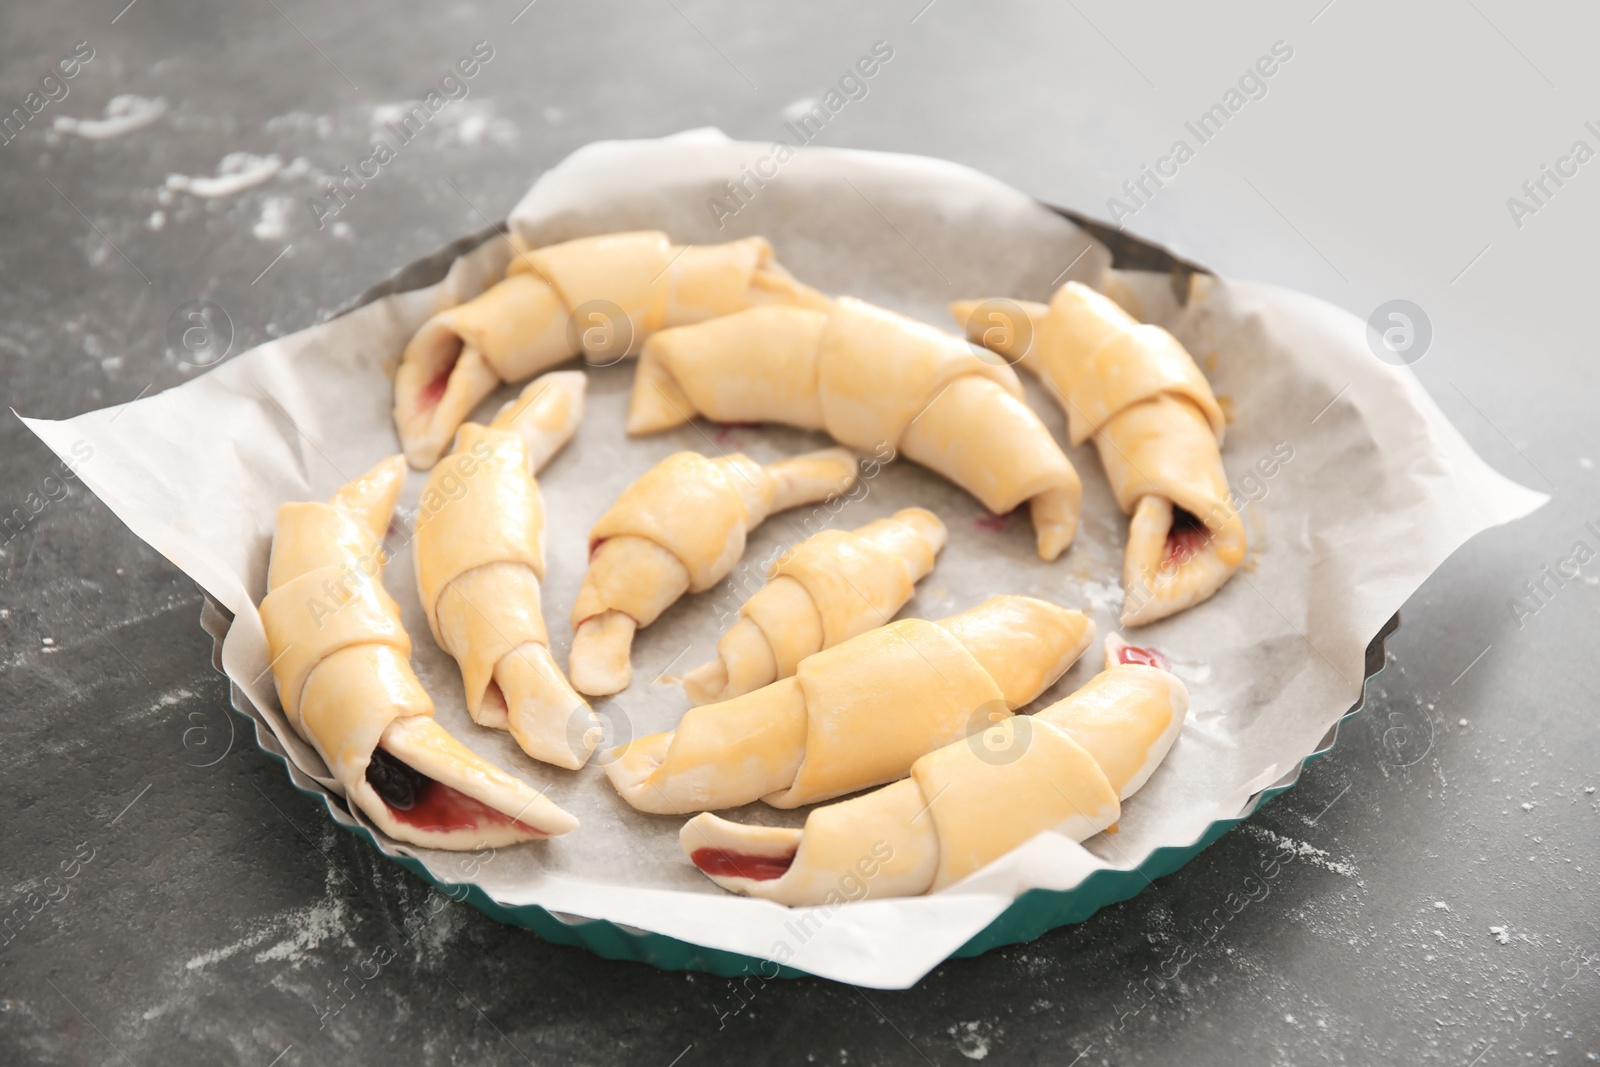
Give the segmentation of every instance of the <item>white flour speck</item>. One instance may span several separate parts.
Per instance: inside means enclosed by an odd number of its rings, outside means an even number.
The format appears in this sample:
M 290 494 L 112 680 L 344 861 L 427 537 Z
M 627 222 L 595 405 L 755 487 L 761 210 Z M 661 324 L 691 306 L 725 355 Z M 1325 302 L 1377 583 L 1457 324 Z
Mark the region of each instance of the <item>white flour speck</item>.
M 404 103 L 386 103 L 373 106 L 370 118 L 370 125 L 375 128 L 383 126 L 389 123 L 397 122 L 406 114 L 408 109 Z
M 232 152 L 223 157 L 218 165 L 216 175 L 211 177 L 194 177 L 171 173 L 164 184 L 167 189 L 182 192 L 209 199 L 233 195 L 269 180 L 282 168 L 282 160 L 276 154 L 261 156 L 246 152 Z
M 1120 586 L 1087 580 L 1083 585 L 1083 595 L 1090 611 L 1107 613 L 1114 616 L 1119 614 L 1124 600 L 1124 593 Z
M 464 101 L 441 115 L 452 135 L 459 143 L 470 146 L 486 140 L 501 145 L 507 145 L 515 142 L 518 134 L 516 124 L 507 119 L 496 116 L 492 104 L 486 101 Z
M 781 114 L 784 119 L 791 122 L 797 121 L 802 117 L 808 115 L 817 104 L 817 100 L 813 97 L 802 97 L 790 103 L 781 109 Z
M 466 116 L 459 124 L 457 132 L 462 143 L 470 145 L 475 144 L 482 138 L 484 132 L 487 128 L 490 120 L 487 115 L 479 113 Z
M 306 177 L 312 173 L 312 166 L 309 160 L 303 156 L 298 156 L 278 172 L 277 177 L 278 181 L 288 181 Z
M 1511 941 L 1511 936 L 1507 927 L 1499 926 L 1490 926 L 1488 931 L 1500 945 L 1508 945 Z
M 1432 906 L 1436 909 L 1441 910 L 1449 913 L 1451 910 L 1447 902 L 1443 901 L 1436 901 Z
M 104 119 L 81 119 L 64 116 L 55 117 L 53 129 L 91 140 L 106 140 L 123 136 L 154 123 L 166 113 L 168 104 L 164 98 L 149 99 L 130 94 L 123 94 L 115 97 L 106 105 Z
M 164 211 L 157 209 L 149 217 L 146 222 L 147 228 L 153 231 L 159 231 L 164 228 L 166 221 L 166 215 Z
M 295 202 L 292 198 L 284 196 L 271 196 L 266 199 L 262 205 L 260 216 L 252 228 L 253 235 L 262 241 L 275 242 L 283 239 L 287 233 L 289 218 Z
M 981 1060 L 987 1057 L 990 1049 L 988 1038 L 984 1031 L 988 1029 L 988 1025 L 978 1021 L 957 1023 L 946 1031 L 954 1036 L 957 1049 L 964 1057 L 974 1060 Z

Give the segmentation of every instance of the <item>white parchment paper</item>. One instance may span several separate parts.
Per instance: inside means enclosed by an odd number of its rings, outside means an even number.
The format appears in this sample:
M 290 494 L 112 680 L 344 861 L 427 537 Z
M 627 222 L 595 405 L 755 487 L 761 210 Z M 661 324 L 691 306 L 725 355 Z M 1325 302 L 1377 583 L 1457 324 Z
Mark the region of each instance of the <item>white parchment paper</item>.
M 1223 458 L 1246 509 L 1251 554 L 1241 572 L 1209 603 L 1137 632 L 1137 642 L 1164 649 L 1191 691 L 1192 711 L 1169 759 L 1124 810 L 1119 833 L 1080 846 L 1048 833 L 941 895 L 793 910 L 720 892 L 689 865 L 676 842 L 681 819 L 640 815 L 619 801 L 596 766 L 570 773 L 528 761 L 505 734 L 472 726 L 463 708 L 456 665 L 433 644 L 416 596 L 403 521 L 385 578 L 416 641 L 415 662 L 445 724 L 472 748 L 537 784 L 583 820 L 574 834 L 480 858 L 473 880 L 496 900 L 629 924 L 707 946 L 778 960 L 820 975 L 875 987 L 908 987 L 1032 887 L 1071 889 L 1098 866 L 1131 867 L 1160 845 L 1186 845 L 1297 764 L 1359 696 L 1365 647 L 1383 623 L 1448 555 L 1478 531 L 1525 515 L 1545 499 L 1498 476 L 1475 456 L 1407 370 L 1380 363 L 1366 346 L 1363 323 L 1321 301 L 1265 286 L 1200 279 L 1182 307 L 1164 277 L 1128 275 L 1149 319 L 1170 328 L 1197 356 L 1232 417 Z M 383 299 L 335 320 L 244 352 L 189 383 L 156 396 L 60 422 L 25 420 L 130 527 L 236 614 L 222 651 L 225 670 L 300 770 L 333 789 L 320 758 L 285 725 L 272 685 L 258 613 L 276 506 L 287 500 L 319 499 L 396 449 L 389 379 L 403 344 L 432 311 L 474 294 L 498 277 L 511 251 L 495 239 L 462 258 L 440 285 Z M 851 293 L 951 329 L 945 303 L 960 296 L 1044 298 L 1065 278 L 1097 282 L 1110 263 L 1106 251 L 1071 224 L 1020 193 L 961 166 L 915 157 L 813 148 L 777 163 L 769 145 L 735 144 L 710 130 L 667 139 L 589 145 L 543 176 L 512 213 L 511 224 L 536 244 L 627 228 L 661 228 L 686 243 L 765 233 L 797 276 L 833 294 Z M 1036 595 L 1091 612 L 1104 636 L 1115 629 L 1125 525 L 1090 446 L 1070 453 L 1085 482 L 1083 530 L 1067 555 L 1052 565 L 1038 561 L 1025 514 L 999 523 L 960 490 L 905 462 L 883 468 L 862 497 L 838 508 L 776 516 L 753 534 L 745 562 L 722 586 L 683 600 L 637 640 L 633 687 L 598 706 L 617 741 L 671 727 L 687 705 L 678 688 L 652 680 L 708 659 L 726 614 L 760 582 L 760 562 L 806 535 L 805 520 L 851 528 L 910 504 L 933 508 L 951 529 L 950 545 L 904 614 L 941 618 L 1000 591 Z M 694 426 L 636 441 L 621 431 L 634 363 L 590 370 L 589 413 L 575 441 L 540 475 L 550 519 L 546 610 L 557 657 L 564 663 L 589 526 L 632 478 L 675 449 L 747 453 L 764 462 L 828 443 L 802 431 Z M 459 856 L 387 844 L 418 856 L 441 881 L 464 881 Z M 1098 644 L 1036 707 L 1075 689 L 1101 666 Z M 1032 405 L 1064 441 L 1060 409 L 1029 381 Z M 804 816 L 752 806 L 731 817 L 794 825 Z M 775 172 L 737 197 L 724 184 Z M 423 476 L 412 473 L 401 509 L 413 508 Z

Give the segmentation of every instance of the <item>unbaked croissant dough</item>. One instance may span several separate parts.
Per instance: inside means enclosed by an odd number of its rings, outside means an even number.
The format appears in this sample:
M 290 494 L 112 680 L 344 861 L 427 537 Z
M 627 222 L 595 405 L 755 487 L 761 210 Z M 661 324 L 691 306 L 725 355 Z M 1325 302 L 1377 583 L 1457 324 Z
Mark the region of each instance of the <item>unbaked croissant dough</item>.
M 531 250 L 514 238 L 518 251 L 503 280 L 470 301 L 436 314 L 425 323 L 405 348 L 395 381 L 395 419 L 405 453 L 412 466 L 425 470 L 435 463 L 470 412 L 504 382 L 519 382 L 581 353 L 602 364 L 634 352 L 649 334 L 666 327 L 691 323 L 765 304 L 824 306 L 827 298 L 795 280 L 775 261 L 767 239 L 756 236 L 720 245 L 678 246 L 658 230 L 591 236 Z
M 414 556 L 419 594 L 437 643 L 456 658 L 462 673 L 468 712 L 479 725 L 507 730 L 531 757 L 573 770 L 584 765 L 597 742 L 599 725 L 585 701 L 572 689 L 551 654 L 541 608 L 541 583 L 544 577 L 544 509 L 534 473 L 573 435 L 582 416 L 586 376 L 580 371 L 562 371 L 538 377 L 487 426 L 469 422 L 460 427 L 453 452 L 434 467 L 421 494 L 415 526 Z
M 618 498 L 590 531 L 590 561 L 570 617 L 575 632 L 569 661 L 571 681 L 580 692 L 598 696 L 621 692 L 631 680 L 630 654 L 634 631 L 651 623 L 685 592 L 702 592 L 724 578 L 743 555 L 747 533 L 772 513 L 805 504 L 820 502 L 851 490 L 857 474 L 855 457 L 847 450 L 835 448 L 807 454 L 763 466 L 738 453 L 715 459 L 691 452 L 676 452 L 639 477 Z
M 823 530 L 787 551 L 769 569 L 769 582 L 742 604 L 737 622 L 717 643 L 718 658 L 690 671 L 682 681 L 692 705 L 728 700 L 792 675 L 801 659 L 890 621 L 912 596 L 917 582 L 929 573 L 946 540 L 946 528 L 935 515 L 923 508 L 907 508 L 852 531 Z
M 934 892 L 958 882 L 1041 833 L 1051 830 L 1082 842 L 1118 821 L 1122 802 L 1140 788 L 1169 751 L 1187 712 L 1187 690 L 1176 677 L 1154 666 L 1113 664 L 1076 692 L 1034 715 L 1011 717 L 966 740 L 958 740 L 915 761 L 909 777 L 871 793 L 812 811 L 802 829 L 741 825 L 704 813 L 690 820 L 680 832 L 680 844 L 689 857 L 722 888 L 788 905 L 832 904 L 846 898 L 847 885 L 874 899 Z
M 999 514 L 1029 501 L 1040 557 L 1053 561 L 1071 543 L 1077 528 L 1081 494 L 1079 476 L 1048 430 L 1022 399 L 1022 386 L 1011 368 L 957 337 L 860 300 L 843 297 L 823 311 L 792 307 L 758 308 L 697 325 L 662 331 L 645 343 L 633 390 L 627 426 L 630 434 L 652 433 L 679 425 L 699 414 L 723 422 L 771 421 L 828 432 L 843 445 L 880 455 L 891 449 L 947 477 Z
M 398 454 L 339 490 L 329 503 L 287 503 L 278 510 L 266 594 L 259 608 L 280 700 L 292 727 L 318 751 L 350 801 L 391 838 L 424 847 L 458 849 L 501 846 L 571 831 L 578 821 L 539 792 L 463 747 L 432 718 L 434 706 L 409 664 L 411 641 L 401 622 L 400 608 L 382 586 L 382 543 L 407 466 Z
M 604 771 L 625 800 L 640 811 L 663 814 L 722 809 L 761 800 L 784 809 L 812 803 L 903 777 L 918 758 L 1010 714 L 1056 682 L 1093 639 L 1094 623 L 1081 613 L 1025 596 L 996 596 L 959 615 L 936 622 L 910 618 L 872 630 L 802 660 L 795 675 L 740 697 L 688 710 L 675 731 L 643 737 L 613 751 Z
M 1119 505 L 1132 516 L 1125 558 L 1123 625 L 1141 625 L 1172 615 L 1212 596 L 1241 565 L 1247 548 L 1243 523 L 1232 503 L 1220 452 L 1226 421 L 1209 385 L 1190 354 L 1171 334 L 1157 326 L 1140 324 L 1111 299 L 1079 283 L 1065 283 L 1048 306 L 1009 301 L 1030 318 L 1031 331 L 985 323 L 982 301 L 960 301 L 951 306 L 955 316 L 966 323 L 973 338 L 1031 369 L 1049 385 L 1066 410 L 1072 445 L 1093 438 Z M 1031 351 L 1012 350 L 1031 335 Z

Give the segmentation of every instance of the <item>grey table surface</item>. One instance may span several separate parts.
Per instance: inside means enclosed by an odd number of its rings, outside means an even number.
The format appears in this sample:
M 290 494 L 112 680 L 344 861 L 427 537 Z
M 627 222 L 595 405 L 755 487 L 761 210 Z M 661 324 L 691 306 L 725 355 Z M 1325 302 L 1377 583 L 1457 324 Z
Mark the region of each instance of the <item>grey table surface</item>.
M 1594 577 L 1546 578 L 1578 549 L 1600 546 L 1589 355 L 1575 337 L 1508 358 L 1469 342 L 1417 371 L 1486 459 L 1554 498 L 1529 520 L 1475 538 L 1413 596 L 1365 710 L 1292 792 L 1135 899 L 1030 943 L 942 966 L 911 991 L 885 993 L 814 980 L 745 983 L 607 961 L 498 924 L 438 894 L 332 825 L 238 729 L 197 619 L 202 596 L 173 566 L 132 536 L 16 420 L 1 421 L 0 808 L 10 812 L 0 838 L 0 1062 L 60 1064 L 811 1063 L 1435 1063 L 1588 1062 L 1600 1057 L 1600 783 Z M 417 5 L 121 1 L 6 5 L 0 12 L 0 111 L 10 111 L 79 40 L 94 50 L 74 80 L 0 150 L 0 396 L 22 413 L 58 419 L 175 386 L 197 374 L 168 350 L 169 316 L 187 300 L 212 299 L 229 313 L 236 351 L 313 323 L 401 266 L 503 214 L 537 173 L 586 141 L 714 124 L 753 140 L 775 137 L 785 105 L 827 87 L 878 39 L 894 41 L 897 62 L 827 130 L 823 143 L 946 155 L 1093 214 L 1130 165 L 1094 155 L 1109 114 L 1151 68 L 1139 32 L 1190 58 L 1182 84 L 1224 86 L 1274 36 L 1346 33 L 1339 20 L 1377 17 L 1357 3 L 1271 14 L 1239 49 L 1182 50 L 1185 26 L 1104 6 L 811 5 L 763 9 L 678 2 L 599 5 L 562 1 Z M 315 176 L 364 159 L 383 105 L 419 96 L 479 39 L 496 51 L 449 119 L 418 139 L 323 230 L 310 209 Z M 1254 239 L 1296 249 L 1296 264 L 1259 275 L 1313 289 L 1335 284 L 1311 250 L 1352 286 L 1395 284 L 1349 259 L 1321 221 L 1282 226 L 1313 194 L 1263 180 L 1276 211 L 1216 242 L 1226 266 Z M 208 175 L 233 150 L 280 155 L 288 174 L 234 196 L 161 195 L 167 174 Z M 50 131 L 55 116 L 95 117 L 119 92 L 166 100 L 169 110 L 145 130 L 101 141 Z M 1483 78 L 1522 77 L 1561 61 L 1514 30 Z M 383 945 L 395 958 L 334 1017 L 328 989 Z M 1273 856 L 1283 862 L 1264 899 L 1244 900 L 1244 878 Z M 1195 946 L 1195 959 L 1170 981 L 1158 972 L 1173 942 Z M 1340 58 L 1302 44 L 1304 77 Z M 1476 9 L 1498 34 L 1508 14 Z M 1283 149 L 1310 152 L 1315 129 Z

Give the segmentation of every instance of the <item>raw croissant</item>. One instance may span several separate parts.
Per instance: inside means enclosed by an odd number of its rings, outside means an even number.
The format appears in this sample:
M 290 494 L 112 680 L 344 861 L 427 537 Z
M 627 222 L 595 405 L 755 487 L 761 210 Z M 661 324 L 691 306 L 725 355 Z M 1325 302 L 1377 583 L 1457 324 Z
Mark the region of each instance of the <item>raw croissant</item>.
M 425 847 L 454 849 L 501 846 L 571 831 L 578 821 L 539 792 L 468 750 L 432 719 L 434 705 L 409 665 L 410 639 L 402 625 L 400 610 L 380 582 L 385 557 L 381 545 L 405 471 L 404 458 L 395 455 L 339 490 L 329 503 L 287 503 L 278 510 L 266 595 L 259 608 L 280 700 L 291 725 L 319 752 L 350 801 L 393 839 Z
M 1176 677 L 1157 667 L 1117 662 L 1070 696 L 1033 715 L 1009 717 L 977 736 L 952 743 L 915 761 L 908 778 L 863 796 L 812 811 L 802 829 L 741 825 L 704 813 L 690 820 L 680 832 L 680 845 L 694 863 L 724 889 L 789 905 L 832 904 L 845 897 L 845 885 L 865 885 L 870 898 L 918 895 L 954 884 L 1039 834 L 1052 830 L 1080 842 L 1117 822 L 1123 801 L 1141 787 L 1169 751 L 1187 712 L 1187 691 Z
M 613 751 L 604 769 L 623 798 L 638 810 L 666 814 L 730 808 L 760 799 L 775 807 L 798 807 L 903 777 L 916 760 L 1033 700 L 1067 670 L 1093 639 L 1094 625 L 1084 614 L 1028 597 L 997 596 L 957 616 L 934 622 L 910 618 L 870 631 L 801 661 L 795 676 L 726 702 L 690 709 L 673 732 L 643 737 Z
M 444 451 L 462 420 L 503 382 L 518 382 L 582 353 L 599 362 L 613 362 L 634 351 L 647 335 L 665 327 L 693 323 L 764 304 L 825 305 L 826 297 L 794 280 L 772 257 L 774 252 L 765 238 L 753 237 L 721 245 L 675 246 L 663 232 L 641 231 L 582 238 L 530 251 L 521 245 L 503 280 L 474 299 L 432 316 L 406 346 L 395 380 L 395 419 L 407 460 L 418 469 L 430 468 Z
M 1142 625 L 1174 614 L 1212 596 L 1241 565 L 1247 548 L 1243 523 L 1232 503 L 1220 451 L 1226 421 L 1207 381 L 1189 353 L 1171 334 L 1157 326 L 1140 324 L 1111 299 L 1079 283 L 1071 281 L 1059 289 L 1049 305 L 1007 301 L 1029 317 L 1031 331 L 1001 322 L 986 329 L 983 301 L 958 301 L 951 308 L 975 340 L 1034 370 L 1050 387 L 1066 410 L 1071 444 L 1093 438 L 1119 505 L 1132 516 L 1124 566 L 1123 625 Z M 1032 350 L 1014 351 L 1031 336 Z
M 644 347 L 631 398 L 627 427 L 630 434 L 652 433 L 685 423 L 698 414 L 723 422 L 771 421 L 828 432 L 843 445 L 879 454 L 891 448 L 951 479 L 997 514 L 1029 501 L 1040 557 L 1053 561 L 1071 543 L 1077 529 L 1081 492 L 1079 476 L 1048 430 L 1022 399 L 1022 388 L 1014 371 L 997 360 L 982 358 L 962 339 L 848 296 L 834 301 L 825 311 L 770 306 L 656 334 Z
M 570 617 L 575 631 L 569 662 L 571 681 L 580 692 L 598 696 L 621 692 L 631 680 L 630 652 L 634 631 L 650 624 L 685 592 L 702 592 L 725 577 L 743 554 L 747 533 L 772 513 L 848 492 L 856 480 L 856 459 L 846 449 L 828 449 L 763 466 L 738 453 L 713 460 L 692 452 L 673 453 L 630 485 L 590 531 L 590 562 Z
M 913 594 L 916 582 L 928 574 L 946 540 L 946 528 L 934 514 L 922 508 L 908 508 L 853 531 L 823 530 L 786 552 L 770 567 L 769 582 L 741 606 L 737 623 L 717 642 L 718 658 L 688 673 L 682 683 L 692 705 L 724 701 L 793 675 L 801 659 L 890 621 Z
M 544 374 L 504 407 L 489 427 L 469 422 L 460 428 L 453 453 L 432 470 L 420 498 L 415 527 L 415 562 L 419 594 L 435 639 L 461 666 L 468 712 L 479 725 L 508 730 L 528 756 L 573 770 L 584 765 L 595 746 L 599 724 L 582 698 L 572 689 L 551 654 L 541 609 L 541 585 L 544 575 L 544 509 L 534 473 L 574 434 L 582 415 L 586 376 L 578 370 Z

